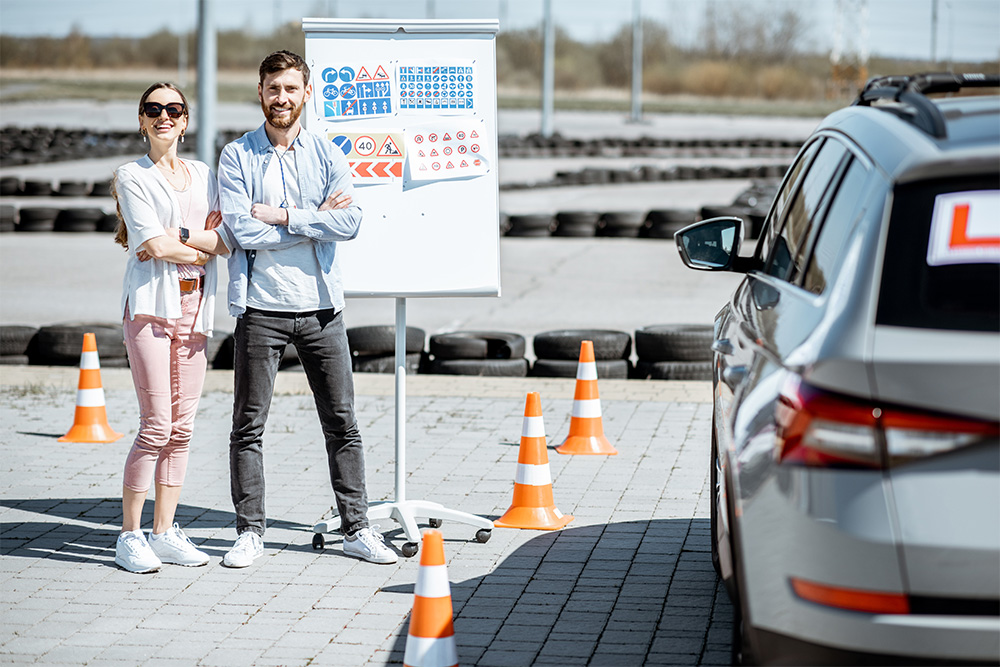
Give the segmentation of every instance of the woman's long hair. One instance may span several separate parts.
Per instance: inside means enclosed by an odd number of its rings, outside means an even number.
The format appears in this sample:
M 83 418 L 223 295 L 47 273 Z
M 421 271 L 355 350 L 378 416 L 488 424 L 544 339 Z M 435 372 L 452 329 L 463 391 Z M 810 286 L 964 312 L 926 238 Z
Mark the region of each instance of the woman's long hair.
M 115 229 L 114 238 L 115 243 L 119 244 L 127 251 L 129 247 L 128 242 L 127 226 L 124 221 L 120 205 L 118 200 L 117 185 L 117 174 L 112 179 L 110 191 L 116 205 L 116 213 L 118 221 Z M 189 117 L 189 107 L 185 94 L 175 85 L 168 82 L 158 82 L 151 85 L 143 94 L 140 99 L 138 107 L 140 117 L 143 112 L 143 106 L 152 92 L 159 89 L 166 88 L 174 91 L 180 95 L 184 104 L 184 115 L 186 119 Z

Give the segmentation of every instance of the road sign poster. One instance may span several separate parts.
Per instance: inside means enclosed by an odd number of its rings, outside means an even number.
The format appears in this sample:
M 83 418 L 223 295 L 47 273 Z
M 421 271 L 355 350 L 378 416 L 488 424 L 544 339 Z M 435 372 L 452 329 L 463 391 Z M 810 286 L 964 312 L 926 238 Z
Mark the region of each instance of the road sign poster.
M 399 94 L 398 106 L 401 111 L 412 112 L 421 112 L 437 115 L 456 115 L 473 114 L 476 108 L 475 97 L 477 75 L 475 62 L 471 60 L 402 60 L 397 63 L 397 82 Z
M 320 64 L 320 76 L 314 96 L 317 101 L 317 109 L 320 116 L 327 120 L 340 120 L 366 118 L 388 115 L 394 113 L 393 89 L 389 62 L 355 65 Z
M 408 178 L 417 181 L 439 181 L 482 176 L 489 173 L 491 160 L 487 152 L 491 142 L 486 141 L 483 121 L 455 119 L 422 124 L 418 127 L 408 128 L 405 134 L 408 171 Z
M 391 182 L 402 177 L 404 164 L 406 157 L 406 146 L 403 133 L 399 131 L 378 132 L 374 131 L 354 132 L 344 132 L 337 130 L 327 131 L 327 137 L 343 151 L 351 167 L 353 180 L 357 184 L 372 185 Z

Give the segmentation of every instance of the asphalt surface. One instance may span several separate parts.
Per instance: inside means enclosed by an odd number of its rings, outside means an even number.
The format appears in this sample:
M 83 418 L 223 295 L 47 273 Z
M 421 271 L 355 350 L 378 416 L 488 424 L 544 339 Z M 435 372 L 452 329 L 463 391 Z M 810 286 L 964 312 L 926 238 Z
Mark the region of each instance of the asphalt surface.
M 109 422 L 125 436 L 111 444 L 69 444 L 56 442 L 72 425 L 77 369 L 0 366 L 0 662 L 12 664 L 189 665 L 401 665 L 419 558 L 402 558 L 392 566 L 366 564 L 342 555 L 340 536 L 328 535 L 325 550 L 313 551 L 311 526 L 331 513 L 332 498 L 318 421 L 302 372 L 281 372 L 265 438 L 269 520 L 264 556 L 242 571 L 223 568 L 219 561 L 236 536 L 229 492 L 227 446 L 232 404 L 231 371 L 210 371 L 198 418 L 178 522 L 212 561 L 202 568 L 167 566 L 154 575 L 133 575 L 114 566 L 114 544 L 119 528 L 122 466 L 138 425 L 138 407 L 127 369 L 102 370 Z M 708 509 L 709 426 L 713 401 L 709 383 L 599 380 L 604 428 L 618 456 L 561 456 L 553 450 L 568 433 L 574 380 L 414 376 L 406 378 L 406 495 L 496 520 L 511 503 L 526 392 L 540 391 L 556 506 L 576 518 L 560 532 L 494 529 L 487 544 L 474 541 L 475 528 L 452 521 L 443 525 L 459 660 L 463 665 L 728 665 L 732 607 L 711 566 Z M 428 330 L 495 329 L 526 334 L 561 328 L 635 329 L 652 323 L 708 323 L 736 284 L 736 277 L 684 270 L 670 241 L 630 239 L 502 239 L 502 297 L 486 299 L 409 299 L 408 323 Z M 0 324 L 69 322 L 117 320 L 123 257 L 105 234 L 4 234 L 0 239 Z M 516 191 L 501 194 L 504 212 L 537 212 L 567 206 L 616 210 L 651 205 L 696 206 L 727 202 L 745 183 L 721 181 Z M 356 374 L 357 411 L 366 447 L 369 499 L 394 499 L 394 379 L 387 375 Z M 816 121 L 664 117 L 636 127 L 617 117 L 557 115 L 557 131 L 578 136 L 697 130 L 705 136 L 746 136 L 749 127 L 804 138 Z M 348 326 L 393 323 L 392 300 L 351 299 L 346 314 Z M 522 132 L 538 115 L 500 115 L 500 131 Z M 99 180 L 92 164 L 43 167 L 72 170 L 70 177 Z M 107 105 L 91 105 L 113 130 L 121 113 Z M 389 545 L 398 550 L 405 539 L 397 525 L 383 525 Z M 219 330 L 232 330 L 232 321 L 220 314 Z M 30 124 L 44 123 L 47 112 L 39 110 Z M 2 109 L 5 124 L 14 117 L 9 105 Z M 150 501 L 143 526 L 152 525 Z

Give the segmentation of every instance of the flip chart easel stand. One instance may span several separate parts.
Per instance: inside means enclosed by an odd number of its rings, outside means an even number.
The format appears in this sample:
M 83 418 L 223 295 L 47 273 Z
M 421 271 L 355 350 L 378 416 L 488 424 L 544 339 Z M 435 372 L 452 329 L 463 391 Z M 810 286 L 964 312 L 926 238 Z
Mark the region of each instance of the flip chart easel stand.
M 456 521 L 478 527 L 476 538 L 481 544 L 490 540 L 493 521 L 474 515 L 445 507 L 438 503 L 418 500 L 407 500 L 405 492 L 405 420 L 406 298 L 395 298 L 395 499 L 390 502 L 377 502 L 369 504 L 368 520 L 373 523 L 378 520 L 391 519 L 401 525 L 407 540 L 400 548 L 404 556 L 411 557 L 418 552 L 421 536 L 417 523 L 418 518 L 429 519 L 431 527 L 439 527 L 444 519 Z M 340 516 L 317 523 L 314 527 L 313 548 L 322 549 L 326 541 L 322 534 L 341 529 Z

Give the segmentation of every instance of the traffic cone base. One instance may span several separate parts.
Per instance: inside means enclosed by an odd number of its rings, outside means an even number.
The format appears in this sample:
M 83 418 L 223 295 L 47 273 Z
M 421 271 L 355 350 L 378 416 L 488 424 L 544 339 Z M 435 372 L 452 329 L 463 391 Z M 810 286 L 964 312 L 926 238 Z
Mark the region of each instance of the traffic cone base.
M 527 396 L 512 504 L 502 517 L 494 522 L 495 527 L 546 530 L 557 530 L 568 524 L 575 517 L 562 514 L 555 506 L 546 446 L 539 394 L 531 391 Z
M 555 448 L 555 451 L 561 454 L 574 455 L 617 455 L 618 451 L 613 447 L 606 437 L 602 434 L 598 436 L 584 436 L 580 435 L 570 436 L 559 446 Z
M 85 333 L 82 347 L 74 423 L 70 430 L 63 436 L 57 439 L 60 442 L 95 443 L 109 443 L 117 440 L 124 435 L 116 432 L 108 425 L 105 403 L 105 398 L 100 375 L 100 366 L 95 333 Z
M 495 527 L 546 530 L 557 530 L 564 527 L 575 518 L 571 515 L 563 515 L 556 507 L 511 507 L 502 517 L 494 522 Z
M 428 530 L 423 533 L 420 564 L 414 589 L 414 601 L 410 618 L 404 656 L 404 667 L 457 667 L 458 661 L 453 622 L 453 609 L 443 545 L 443 534 L 436 530 Z

